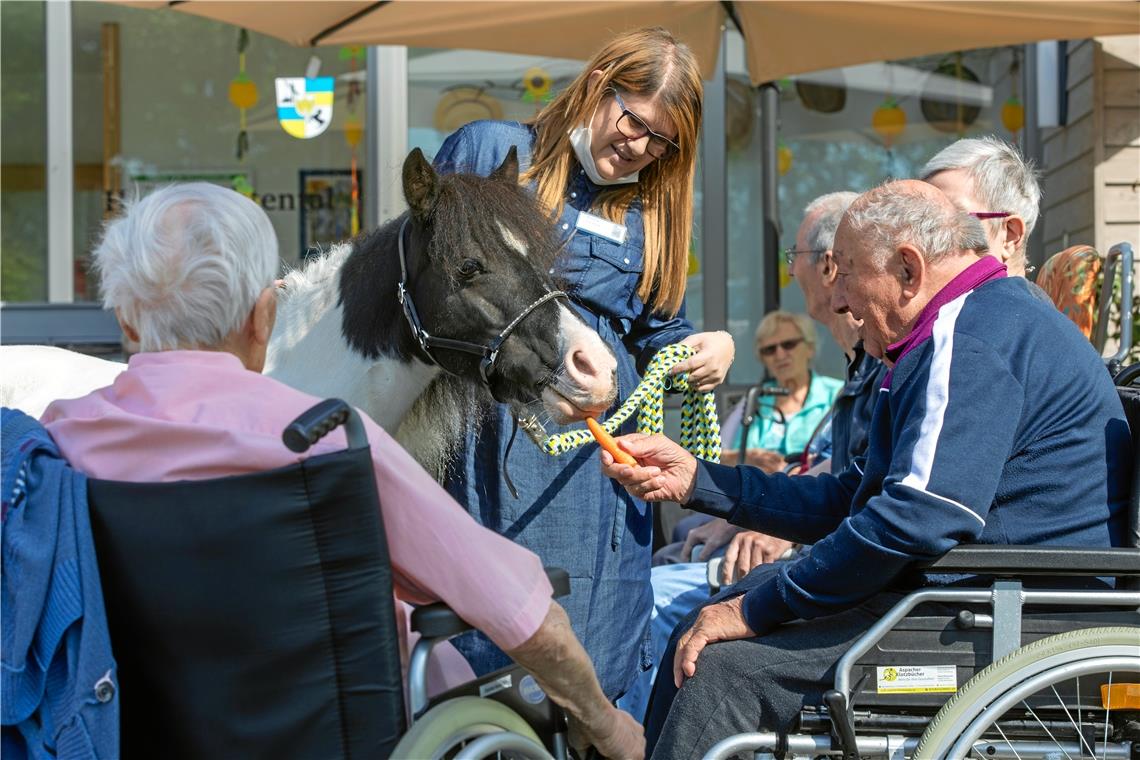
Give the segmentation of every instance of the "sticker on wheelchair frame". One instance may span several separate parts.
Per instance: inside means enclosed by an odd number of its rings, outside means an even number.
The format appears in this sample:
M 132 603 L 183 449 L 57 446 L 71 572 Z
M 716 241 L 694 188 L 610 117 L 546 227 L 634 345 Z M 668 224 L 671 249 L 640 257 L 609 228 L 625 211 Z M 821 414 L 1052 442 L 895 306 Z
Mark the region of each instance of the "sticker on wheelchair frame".
M 956 667 L 952 665 L 945 666 L 894 666 L 876 667 L 877 675 L 877 694 L 903 693 L 937 693 L 941 692 L 952 693 L 957 691 Z
M 486 697 L 504 690 L 511 688 L 512 684 L 512 678 L 511 674 L 507 674 L 479 686 L 479 697 Z
M 519 694 L 523 700 L 530 704 L 539 705 L 545 700 L 547 695 L 537 682 L 531 675 L 528 674 L 519 680 L 518 689 Z

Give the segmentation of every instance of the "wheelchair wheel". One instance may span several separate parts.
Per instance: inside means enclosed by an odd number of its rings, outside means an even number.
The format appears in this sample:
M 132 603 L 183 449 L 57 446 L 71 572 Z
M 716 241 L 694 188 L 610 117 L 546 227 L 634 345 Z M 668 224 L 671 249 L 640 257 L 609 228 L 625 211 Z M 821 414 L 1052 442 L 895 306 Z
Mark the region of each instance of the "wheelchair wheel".
M 469 743 L 489 734 L 508 732 L 532 741 L 537 751 L 542 748 L 541 742 L 528 724 L 516 713 L 501 703 L 473 696 L 466 696 L 447 700 L 432 708 L 417 721 L 395 747 L 392 757 L 398 759 L 423 760 L 442 760 L 453 757 Z M 547 760 L 550 756 L 545 750 L 538 752 L 524 749 L 501 753 L 506 756 Z
M 1019 649 L 976 674 L 942 708 L 927 727 L 913 756 L 925 760 L 973 757 L 1073 757 L 1093 755 L 1091 744 L 1096 744 L 1098 758 L 1118 731 L 1112 722 L 1112 710 L 1102 708 L 1101 686 L 1124 682 L 1135 683 L 1140 672 L 1140 628 L 1106 627 L 1077 630 L 1041 639 Z

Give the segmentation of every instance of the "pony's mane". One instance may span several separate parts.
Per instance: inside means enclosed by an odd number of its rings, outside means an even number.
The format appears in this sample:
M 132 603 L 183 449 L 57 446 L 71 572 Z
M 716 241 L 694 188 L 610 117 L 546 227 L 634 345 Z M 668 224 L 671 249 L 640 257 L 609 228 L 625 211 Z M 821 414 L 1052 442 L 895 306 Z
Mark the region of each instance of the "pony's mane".
M 528 244 L 527 257 L 540 272 L 551 268 L 558 249 L 551 221 L 541 212 L 534 199 L 520 185 L 466 174 L 440 176 L 436 205 L 432 212 L 433 221 L 467 218 L 469 225 L 435 224 L 430 255 L 450 272 L 459 261 L 449 261 L 445 252 L 449 252 L 452 259 L 461 258 L 466 248 L 466 235 L 472 234 L 486 240 L 501 240 L 503 235 L 497 225 L 503 224 L 517 237 Z
M 279 306 L 302 296 L 312 294 L 314 304 L 324 308 L 330 306 L 337 296 L 337 279 L 344 261 L 349 257 L 355 248 L 350 241 L 332 245 L 327 252 L 321 250 L 320 255 L 307 258 L 300 268 L 290 268 L 283 276 L 283 286 L 278 291 Z

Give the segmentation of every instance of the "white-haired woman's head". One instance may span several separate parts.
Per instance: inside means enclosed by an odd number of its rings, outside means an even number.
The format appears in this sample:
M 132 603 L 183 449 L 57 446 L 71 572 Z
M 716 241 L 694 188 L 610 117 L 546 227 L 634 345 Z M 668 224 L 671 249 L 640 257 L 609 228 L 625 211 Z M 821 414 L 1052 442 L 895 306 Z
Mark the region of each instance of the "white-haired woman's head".
M 217 348 L 244 324 L 261 292 L 272 284 L 279 265 L 277 238 L 267 215 L 255 202 L 233 191 L 208 183 L 189 183 L 166 186 L 126 205 L 123 215 L 108 223 L 93 256 L 101 282 L 105 307 L 115 309 L 120 319 L 137 331 L 140 351 Z
M 1010 257 L 1011 271 L 1023 272 L 1025 266 L 1027 241 L 1038 220 L 1041 197 L 1041 190 L 1033 164 L 1024 158 L 1016 146 L 992 136 L 961 139 L 945 148 L 929 160 L 920 172 L 920 179 L 937 185 L 960 205 L 966 198 L 955 198 L 952 192 L 972 198 L 970 205 L 979 207 L 962 209 L 969 212 L 1014 215 L 1023 221 L 1025 229 Z M 992 238 L 998 236 L 1006 223 L 1006 217 L 986 218 L 984 226 Z M 949 185 L 951 175 L 942 173 L 958 171 L 964 174 L 968 185 L 959 180 Z M 1000 251 L 990 250 L 996 256 Z

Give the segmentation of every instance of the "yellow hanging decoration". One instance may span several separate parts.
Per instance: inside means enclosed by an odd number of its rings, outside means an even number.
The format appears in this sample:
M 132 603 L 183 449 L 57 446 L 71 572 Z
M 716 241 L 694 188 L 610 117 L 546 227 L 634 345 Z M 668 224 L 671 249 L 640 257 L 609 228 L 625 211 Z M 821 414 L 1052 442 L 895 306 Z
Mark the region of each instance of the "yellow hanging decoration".
M 351 183 L 350 204 L 350 233 L 353 237 L 358 234 L 361 226 L 360 213 L 360 196 L 359 177 L 357 165 L 357 147 L 362 139 L 364 126 L 363 121 L 357 112 L 357 105 L 361 92 L 359 80 L 355 75 L 359 65 L 366 58 L 363 46 L 343 46 L 339 52 L 339 59 L 348 62 L 350 73 L 347 87 L 345 108 L 346 116 L 343 130 L 345 142 L 350 149 L 350 171 Z
M 256 105 L 258 98 L 258 91 L 256 85 L 246 74 L 246 49 L 249 43 L 249 35 L 247 30 L 243 28 L 239 33 L 238 47 L 239 67 L 239 74 L 229 83 L 228 98 L 231 103 L 239 109 L 239 130 L 237 142 L 236 156 L 239 162 L 243 162 L 249 146 L 248 139 L 246 111 Z
M 874 112 L 872 118 L 872 127 L 883 139 L 885 145 L 890 148 L 896 138 L 904 132 L 907 119 L 905 113 L 894 98 L 888 95 L 883 102 Z
M 789 172 L 793 164 L 793 154 L 790 148 L 781 140 L 778 145 L 777 154 L 777 166 L 779 175 L 784 176 Z
M 1001 119 L 1004 127 L 1012 133 L 1016 133 L 1023 128 L 1025 121 L 1024 107 L 1017 97 L 1009 97 L 1003 106 L 1001 113 Z

